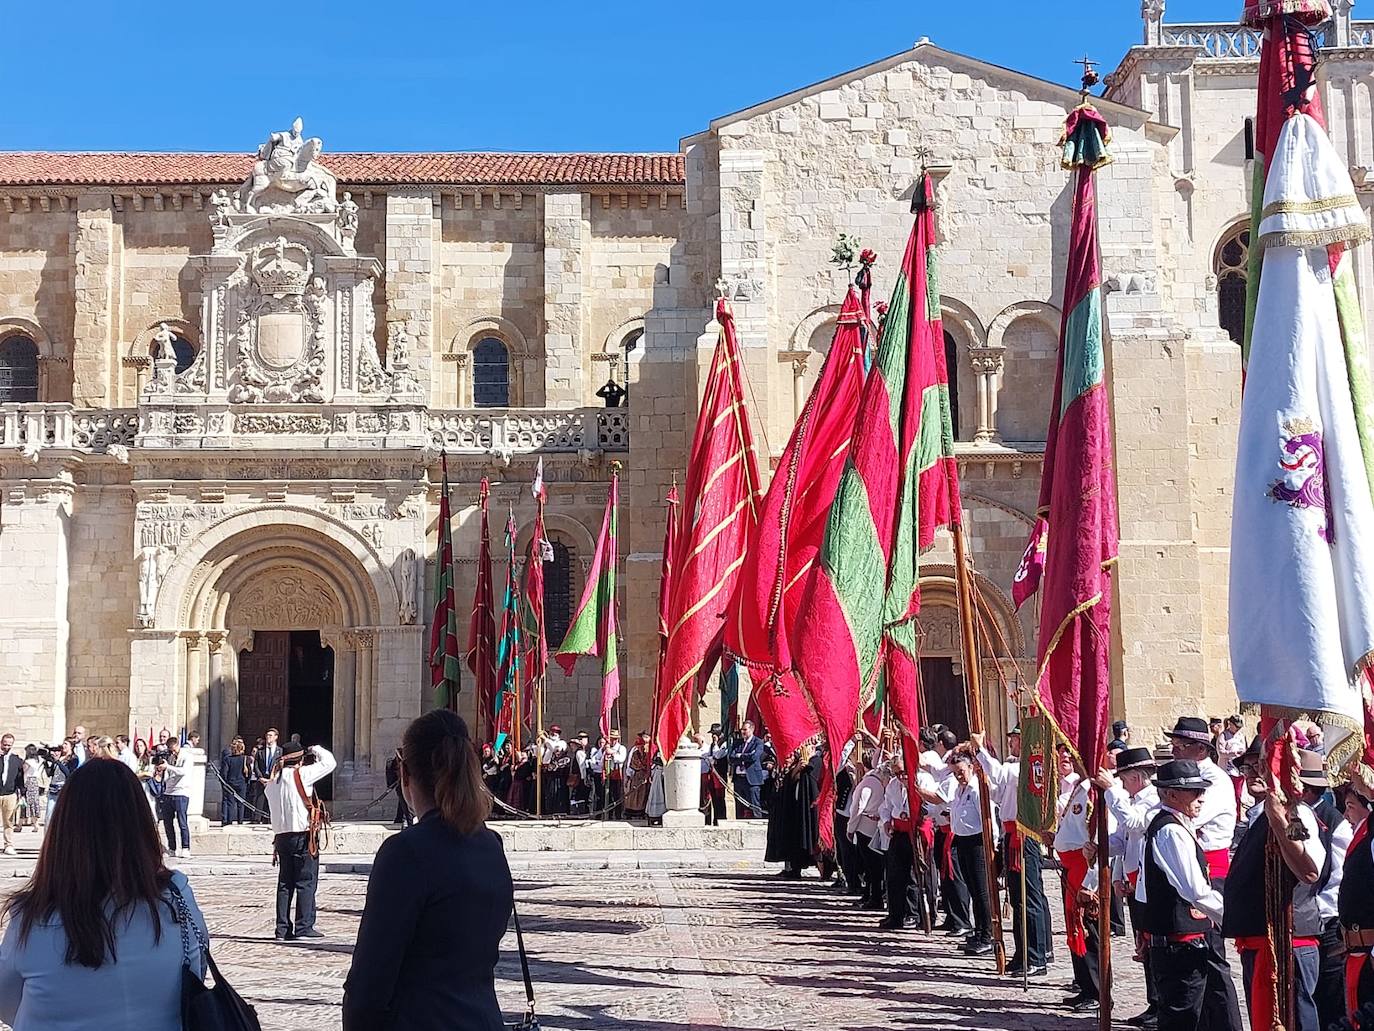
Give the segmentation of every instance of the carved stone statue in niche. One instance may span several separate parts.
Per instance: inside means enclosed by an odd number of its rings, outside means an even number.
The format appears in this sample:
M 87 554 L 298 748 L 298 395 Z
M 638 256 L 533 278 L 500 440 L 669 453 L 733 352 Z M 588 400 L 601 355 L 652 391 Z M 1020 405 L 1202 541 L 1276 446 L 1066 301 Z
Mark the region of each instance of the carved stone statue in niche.
M 297 117 L 289 130 L 271 133 L 266 142 L 259 147 L 252 174 L 239 191 L 244 211 L 267 213 L 301 212 L 314 213 L 334 211 L 336 206 L 337 179 L 315 160 L 323 150 L 320 138 L 303 138 L 303 121 Z
M 342 244 L 347 250 L 351 250 L 359 225 L 359 205 L 353 200 L 350 192 L 344 192 L 343 197 L 338 209 L 338 221 L 339 237 Z
M 417 586 L 417 556 L 413 549 L 407 548 L 402 553 L 399 559 L 399 616 L 401 624 L 408 625 L 414 624 L 418 617 Z
M 160 548 L 153 546 L 146 546 L 141 549 L 139 571 L 139 606 L 137 615 L 138 625 L 143 628 L 153 627 L 155 609 L 160 581 Z

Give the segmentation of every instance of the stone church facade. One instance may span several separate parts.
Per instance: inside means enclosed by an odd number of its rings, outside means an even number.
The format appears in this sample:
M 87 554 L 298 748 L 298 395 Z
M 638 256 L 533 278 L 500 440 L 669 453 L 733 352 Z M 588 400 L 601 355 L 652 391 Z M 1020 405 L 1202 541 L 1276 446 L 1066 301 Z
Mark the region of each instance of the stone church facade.
M 623 727 L 647 727 L 657 649 L 655 608 L 666 488 L 683 465 L 714 336 L 712 298 L 727 293 L 741 330 L 759 446 L 776 458 L 828 347 L 847 274 L 828 263 L 835 236 L 845 231 L 878 251 L 877 295 L 886 295 L 908 231 L 910 192 L 923 161 L 936 177 L 942 209 L 941 287 L 964 500 L 990 646 L 980 662 L 994 726 L 1010 718 L 1005 696 L 1033 678 L 1036 610 L 1012 611 L 1008 589 L 1034 513 L 1056 345 L 1070 192 L 1055 141 L 1079 93 L 922 42 L 910 50 L 712 122 L 669 155 L 328 154 L 296 124 L 241 154 L 2 154 L 0 169 L 0 725 L 23 741 L 47 739 L 79 722 L 94 730 L 199 727 L 210 746 L 275 725 L 330 744 L 342 760 L 335 795 L 370 798 L 405 723 L 429 704 L 427 650 L 442 451 L 452 480 L 461 624 L 476 576 L 478 481 L 490 478 L 497 588 L 505 575 L 503 524 L 513 512 L 522 555 L 534 512 L 528 487 L 542 459 L 548 500 L 550 636 L 564 628 L 583 585 L 612 467 L 621 467 Z M 1115 709 L 1149 731 L 1179 710 L 1232 710 L 1225 613 L 1232 450 L 1238 412 L 1237 290 L 1242 296 L 1257 39 L 1236 27 L 1166 24 L 1160 0 L 1146 0 L 1143 37 L 1109 78 L 1100 107 L 1112 126 L 1115 161 L 1098 176 L 1121 526 Z M 1321 84 L 1333 133 L 1367 205 L 1374 205 L 1374 23 L 1351 22 L 1348 3 L 1326 32 Z M 960 656 L 949 546 L 940 542 L 924 567 L 922 666 L 931 717 L 959 724 Z M 594 726 L 599 687 L 592 665 L 569 679 L 550 673 L 545 713 L 567 731 Z M 1367 247 L 1356 258 L 1366 308 L 1374 301 L 1374 267 Z M 609 381 L 629 392 L 622 406 L 606 407 Z

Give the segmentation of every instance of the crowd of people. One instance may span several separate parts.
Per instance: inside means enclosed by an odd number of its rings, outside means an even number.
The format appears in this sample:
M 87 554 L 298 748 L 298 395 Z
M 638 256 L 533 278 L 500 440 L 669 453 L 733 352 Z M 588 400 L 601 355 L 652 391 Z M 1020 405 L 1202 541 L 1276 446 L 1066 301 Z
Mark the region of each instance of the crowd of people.
M 116 742 L 90 742 L 79 727 L 67 749 L 57 749 L 53 760 L 64 772 L 59 804 L 52 808 L 33 875 L 5 904 L 0 952 L 0 1020 L 19 1031 L 180 1031 L 184 974 L 203 979 L 211 934 L 185 875 L 167 868 L 149 801 L 147 782 L 141 763 L 126 761 Z M 499 837 L 485 826 L 492 799 L 484 789 L 479 756 L 460 717 L 438 709 L 414 721 L 404 735 L 399 768 L 400 787 L 416 823 L 385 842 L 376 856 L 342 1002 L 344 1031 L 430 1031 L 503 1027 L 495 989 L 495 970 L 501 941 L 513 911 L 513 884 Z M 274 759 L 262 794 L 270 813 L 279 872 L 275 932 L 282 941 L 323 937 L 315 925 L 315 896 L 321 811 L 314 787 L 336 767 L 333 756 L 319 745 L 306 749 L 295 738 L 264 753 Z M 12 784 L 13 737 L 6 734 L 0 772 Z M 171 765 L 181 742 L 169 736 L 165 765 Z
M 804 747 L 773 773 L 767 859 L 784 864 L 779 876 L 794 878 L 813 865 L 860 908 L 882 914 L 878 928 L 948 935 L 971 958 L 993 954 L 996 907 L 990 884 L 1010 903 L 1012 954 L 1005 973 L 1013 977 L 1044 978 L 1056 952 L 1043 871 L 1058 868 L 1065 948 L 1074 973 L 1062 1004 L 1077 1013 L 1097 1010 L 1103 993 L 1098 907 L 1109 907 L 1113 934 L 1125 934 L 1128 914 L 1134 959 L 1144 966 L 1148 1006 L 1125 1021 L 1129 1026 L 1166 1031 L 1242 1031 L 1240 1004 L 1232 982 L 1232 954 L 1237 958 L 1252 1026 L 1270 1027 L 1273 967 L 1266 913 L 1265 856 L 1277 849 L 1291 889 L 1296 993 L 1296 1031 L 1323 1031 L 1374 998 L 1374 970 L 1369 961 L 1374 925 L 1374 852 L 1367 822 L 1374 788 L 1357 780 L 1334 789 L 1327 773 L 1320 728 L 1301 724 L 1295 730 L 1304 796 L 1283 806 L 1268 794 L 1259 740 L 1246 741 L 1243 720 L 1182 716 L 1166 734 L 1167 747 L 1133 747 L 1126 723 L 1115 723 L 1104 767 L 1082 777 L 1066 747 L 1057 750 L 1056 832 L 1044 844 L 1018 826 L 1021 729 L 1013 727 L 1000 754 L 978 733 L 961 740 L 947 727 L 922 728 L 913 772 L 907 770 L 905 747 L 849 747 L 834 786 L 832 851 L 819 842 L 821 753 Z M 1099 884 L 1094 818 L 1099 803 L 1108 812 L 1110 884 Z M 986 786 L 992 822 L 985 837 L 981 793 Z

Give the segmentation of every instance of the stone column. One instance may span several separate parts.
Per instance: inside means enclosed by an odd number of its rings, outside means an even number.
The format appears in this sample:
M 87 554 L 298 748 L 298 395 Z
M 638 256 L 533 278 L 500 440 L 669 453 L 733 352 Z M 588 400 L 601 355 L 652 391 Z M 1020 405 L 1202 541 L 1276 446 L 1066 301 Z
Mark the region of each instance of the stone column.
M 185 676 L 183 696 L 184 701 L 185 723 L 189 729 L 200 730 L 207 751 L 215 746 L 216 740 L 212 735 L 217 723 L 209 701 L 202 661 L 202 635 L 197 631 L 187 631 L 181 635 L 185 650 Z
M 550 193 L 543 198 L 545 366 L 545 405 L 552 408 L 576 407 L 586 403 L 590 393 L 583 374 L 585 250 L 589 234 L 586 198 L 580 193 Z
M 114 223 L 112 197 L 106 193 L 83 193 L 77 197 L 76 216 L 70 246 L 73 272 L 72 285 L 74 312 L 72 332 L 73 380 L 73 401 L 79 407 L 101 407 L 110 405 L 119 330 L 117 319 L 119 268 L 118 230 Z
M 339 749 L 339 761 L 355 762 L 357 754 L 357 715 L 358 711 L 357 656 L 351 634 L 339 634 L 338 644 L 335 648 L 335 727 L 334 740 Z
M 376 642 L 376 633 L 371 628 L 353 631 L 355 650 L 356 713 L 355 717 L 356 729 L 355 761 L 360 764 L 371 764 L 373 759 L 372 752 L 372 727 L 376 717 L 374 701 L 373 682 L 374 653 Z
M 391 188 L 387 195 L 386 228 L 386 340 L 394 339 L 393 324 L 405 329 L 411 340 L 411 371 L 418 383 L 422 397 L 430 398 L 434 341 L 434 315 L 435 265 L 433 231 L 434 213 L 438 195 L 426 190 Z
M 1155 46 L 1161 45 L 1163 41 L 1162 27 L 1165 10 L 1165 0 L 1143 0 L 1141 11 L 1144 27 L 1144 41 L 1146 45 Z
M 213 727 L 207 728 L 205 739 L 212 755 L 225 748 L 237 729 L 237 696 L 226 689 L 224 663 L 224 646 L 227 635 L 222 631 L 211 631 L 204 635 L 207 669 L 206 710 Z
M 1004 353 L 1003 348 L 978 348 L 969 350 L 970 367 L 975 377 L 976 423 L 973 440 L 977 443 L 1001 443 L 1001 438 L 997 428 L 998 384 L 1003 367 Z M 950 370 L 951 387 L 957 382 L 956 377 L 957 370 Z M 954 427 L 957 439 L 959 427 Z
M 779 362 L 790 363 L 792 367 L 792 417 L 794 425 L 799 418 L 805 403 L 806 396 L 805 375 L 808 362 L 812 352 L 808 350 L 778 352 Z
M 665 796 L 667 809 L 663 817 L 663 827 L 697 827 L 706 825 L 704 814 L 700 811 L 701 751 L 688 733 L 684 733 L 672 758 L 665 768 Z

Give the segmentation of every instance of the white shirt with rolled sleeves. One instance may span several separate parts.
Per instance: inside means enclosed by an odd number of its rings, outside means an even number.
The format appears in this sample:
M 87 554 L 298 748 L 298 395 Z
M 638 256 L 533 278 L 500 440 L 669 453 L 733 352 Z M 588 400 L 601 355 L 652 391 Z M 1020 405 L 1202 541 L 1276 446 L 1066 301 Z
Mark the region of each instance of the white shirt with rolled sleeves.
M 273 834 L 306 832 L 311 828 L 309 812 L 297 789 L 295 772 L 299 770 L 301 785 L 307 796 L 314 795 L 314 784 L 333 772 L 337 764 L 334 756 L 322 746 L 316 745 L 308 749 L 317 758 L 313 764 L 283 767 L 279 775 L 271 778 L 265 788 Z
M 879 812 L 884 795 L 884 786 L 880 777 L 874 772 L 870 771 L 861 780 L 855 789 L 851 801 L 851 814 L 847 823 L 846 834 L 853 840 L 859 833 L 871 838 L 877 831 Z
M 1323 923 L 1337 916 L 1337 903 L 1340 887 L 1343 877 L 1343 868 L 1353 836 L 1354 830 L 1348 820 L 1341 820 L 1333 832 L 1331 842 L 1331 870 L 1329 879 L 1317 898 L 1318 909 Z
M 1117 833 L 1124 838 L 1119 872 L 1122 879 L 1130 874 L 1139 872 L 1143 856 L 1144 838 L 1150 822 L 1159 806 L 1158 791 L 1148 783 L 1137 795 L 1131 796 L 1122 785 L 1116 784 L 1105 795 L 1109 813 L 1117 825 Z
M 957 782 L 954 777 L 952 768 L 943 757 L 933 750 L 920 753 L 919 760 L 920 768 L 928 773 L 935 782 L 934 792 L 946 800 L 944 804 L 924 802 L 924 812 L 937 827 L 947 827 L 950 823 L 948 802 L 952 799 Z
M 1198 763 L 1200 774 L 1209 784 L 1202 797 L 1202 808 L 1194 827 L 1198 842 L 1206 853 L 1230 848 L 1234 837 L 1237 809 L 1234 785 L 1229 777 L 1215 762 L 1208 758 Z
M 879 823 L 890 828 L 890 824 L 894 819 L 909 820 L 910 816 L 908 794 L 904 776 L 893 775 L 889 780 L 880 803 L 878 817 Z
M 1092 838 L 1088 825 L 1088 782 L 1079 780 L 1075 773 L 1062 780 L 1060 797 L 1057 803 L 1059 810 L 1059 825 L 1054 838 L 1054 849 L 1060 853 L 1082 849 Z
M 543 742 L 542 747 L 541 764 L 547 765 L 551 763 L 555 757 L 566 752 L 568 744 L 558 734 L 548 736 Z
M 982 822 L 980 788 L 977 779 L 971 776 L 967 784 L 957 784 L 950 806 L 951 832 L 957 836 L 982 835 Z
M 1019 759 L 998 760 L 985 748 L 979 750 L 977 758 L 984 771 L 989 787 L 989 795 L 997 811 L 997 818 L 1004 823 L 1016 821 L 1018 814 L 1018 797 L 1020 766 Z
M 1160 807 L 1173 814 L 1182 822 L 1165 824 L 1154 837 L 1151 857 L 1183 900 L 1219 925 L 1222 919 L 1223 905 L 1221 893 L 1212 888 L 1207 869 L 1198 863 L 1197 848 L 1199 843 L 1187 817 L 1168 807 Z M 1135 895 L 1136 900 L 1141 903 L 1148 902 L 1147 877 L 1142 873 L 1138 880 Z

